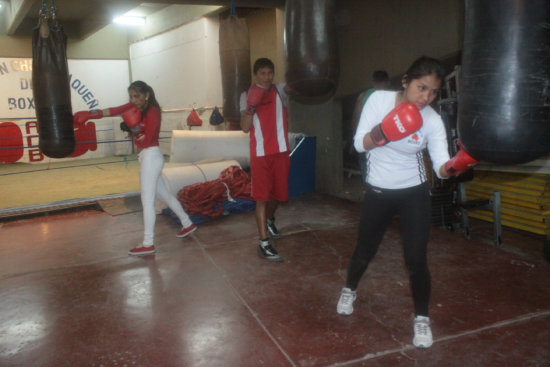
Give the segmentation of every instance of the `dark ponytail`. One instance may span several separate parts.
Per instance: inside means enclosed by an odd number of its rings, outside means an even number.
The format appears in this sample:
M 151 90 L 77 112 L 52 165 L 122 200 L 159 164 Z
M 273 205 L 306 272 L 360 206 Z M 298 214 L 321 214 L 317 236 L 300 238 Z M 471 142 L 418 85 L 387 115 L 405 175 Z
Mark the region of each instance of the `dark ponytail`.
M 142 81 L 137 80 L 131 83 L 129 87 L 128 86 L 128 91 L 133 90 L 134 90 L 140 93 L 145 94 L 149 93 L 149 97 L 147 101 L 147 106 L 143 112 L 144 113 L 148 110 L 150 106 L 156 106 L 160 111 L 160 106 L 157 100 L 153 89 L 149 85 Z

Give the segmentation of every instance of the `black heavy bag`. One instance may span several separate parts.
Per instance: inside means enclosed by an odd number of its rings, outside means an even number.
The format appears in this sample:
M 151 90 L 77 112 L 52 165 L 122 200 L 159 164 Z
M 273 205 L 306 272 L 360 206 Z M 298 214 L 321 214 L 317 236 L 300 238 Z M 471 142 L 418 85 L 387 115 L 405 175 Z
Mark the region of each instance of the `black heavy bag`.
M 304 97 L 313 97 L 319 99 L 329 99 L 335 92 L 338 84 L 339 66 L 339 59 L 337 45 L 337 38 L 334 13 L 335 6 L 333 0 L 287 0 L 285 14 L 285 46 L 286 68 L 286 81 L 293 94 Z
M 219 36 L 219 48 L 222 79 L 223 105 L 224 117 L 230 124 L 230 129 L 239 129 L 240 123 L 240 97 L 243 91 L 247 91 L 251 83 L 251 74 L 248 27 L 245 19 L 232 15 L 224 19 L 220 19 Z
M 550 0 L 466 0 L 464 44 L 458 96 L 458 135 L 466 151 L 479 160 L 503 164 L 516 164 L 528 162 L 550 152 Z
M 62 27 L 55 20 L 51 22 L 45 17 L 41 17 L 38 26 L 33 29 L 33 64 L 32 69 L 33 91 L 39 134 L 39 148 L 44 155 L 53 158 L 61 158 L 69 156 L 75 150 L 75 138 L 74 134 L 68 68 L 66 54 L 66 37 Z

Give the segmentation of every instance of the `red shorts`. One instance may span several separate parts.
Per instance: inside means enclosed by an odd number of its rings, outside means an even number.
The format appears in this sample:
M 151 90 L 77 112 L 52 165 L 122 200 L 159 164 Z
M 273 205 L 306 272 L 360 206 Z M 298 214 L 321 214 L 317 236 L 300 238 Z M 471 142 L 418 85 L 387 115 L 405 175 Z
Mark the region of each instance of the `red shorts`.
M 267 202 L 271 198 L 280 201 L 288 201 L 288 181 L 290 164 L 290 160 L 288 152 L 275 154 L 259 157 L 252 157 L 250 162 L 252 185 L 252 196 L 255 201 L 262 201 Z

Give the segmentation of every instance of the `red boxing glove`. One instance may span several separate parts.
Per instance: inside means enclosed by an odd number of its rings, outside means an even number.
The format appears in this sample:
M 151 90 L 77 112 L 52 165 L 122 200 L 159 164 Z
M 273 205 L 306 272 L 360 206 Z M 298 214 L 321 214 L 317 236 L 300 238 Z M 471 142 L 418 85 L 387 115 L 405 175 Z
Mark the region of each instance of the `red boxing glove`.
M 139 123 L 140 123 L 142 119 L 142 115 L 141 110 L 134 106 L 122 114 L 122 117 L 124 121 L 132 133 L 136 134 L 142 130 L 139 127 Z
M 462 147 L 459 141 L 458 143 L 460 149 L 457 154 L 452 158 L 446 162 L 445 167 L 446 171 L 448 172 L 450 176 L 457 176 L 465 172 L 474 166 L 479 162 L 467 153 Z
M 103 117 L 103 113 L 102 110 L 92 110 L 90 111 L 80 111 L 74 114 L 73 119 L 73 124 L 78 126 L 82 125 L 87 121 L 91 119 L 99 119 Z
M 267 89 L 257 84 L 253 84 L 248 90 L 247 101 L 246 113 L 249 115 L 254 115 L 257 107 L 261 102 L 267 91 Z
M 403 102 L 396 107 L 385 116 L 381 123 L 375 126 L 370 132 L 372 141 L 378 146 L 382 146 L 391 141 L 395 141 L 400 140 L 412 134 L 417 131 L 422 127 L 423 121 L 418 108 L 413 104 L 409 102 Z

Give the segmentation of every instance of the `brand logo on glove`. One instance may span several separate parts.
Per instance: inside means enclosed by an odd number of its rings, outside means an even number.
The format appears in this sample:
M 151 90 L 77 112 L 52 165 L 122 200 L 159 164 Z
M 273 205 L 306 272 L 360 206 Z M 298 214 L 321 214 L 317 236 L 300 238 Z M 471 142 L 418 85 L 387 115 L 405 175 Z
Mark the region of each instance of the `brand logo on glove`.
M 396 114 L 393 118 L 393 119 L 398 130 L 402 133 L 404 133 L 406 130 L 399 119 L 399 116 L 397 115 Z

